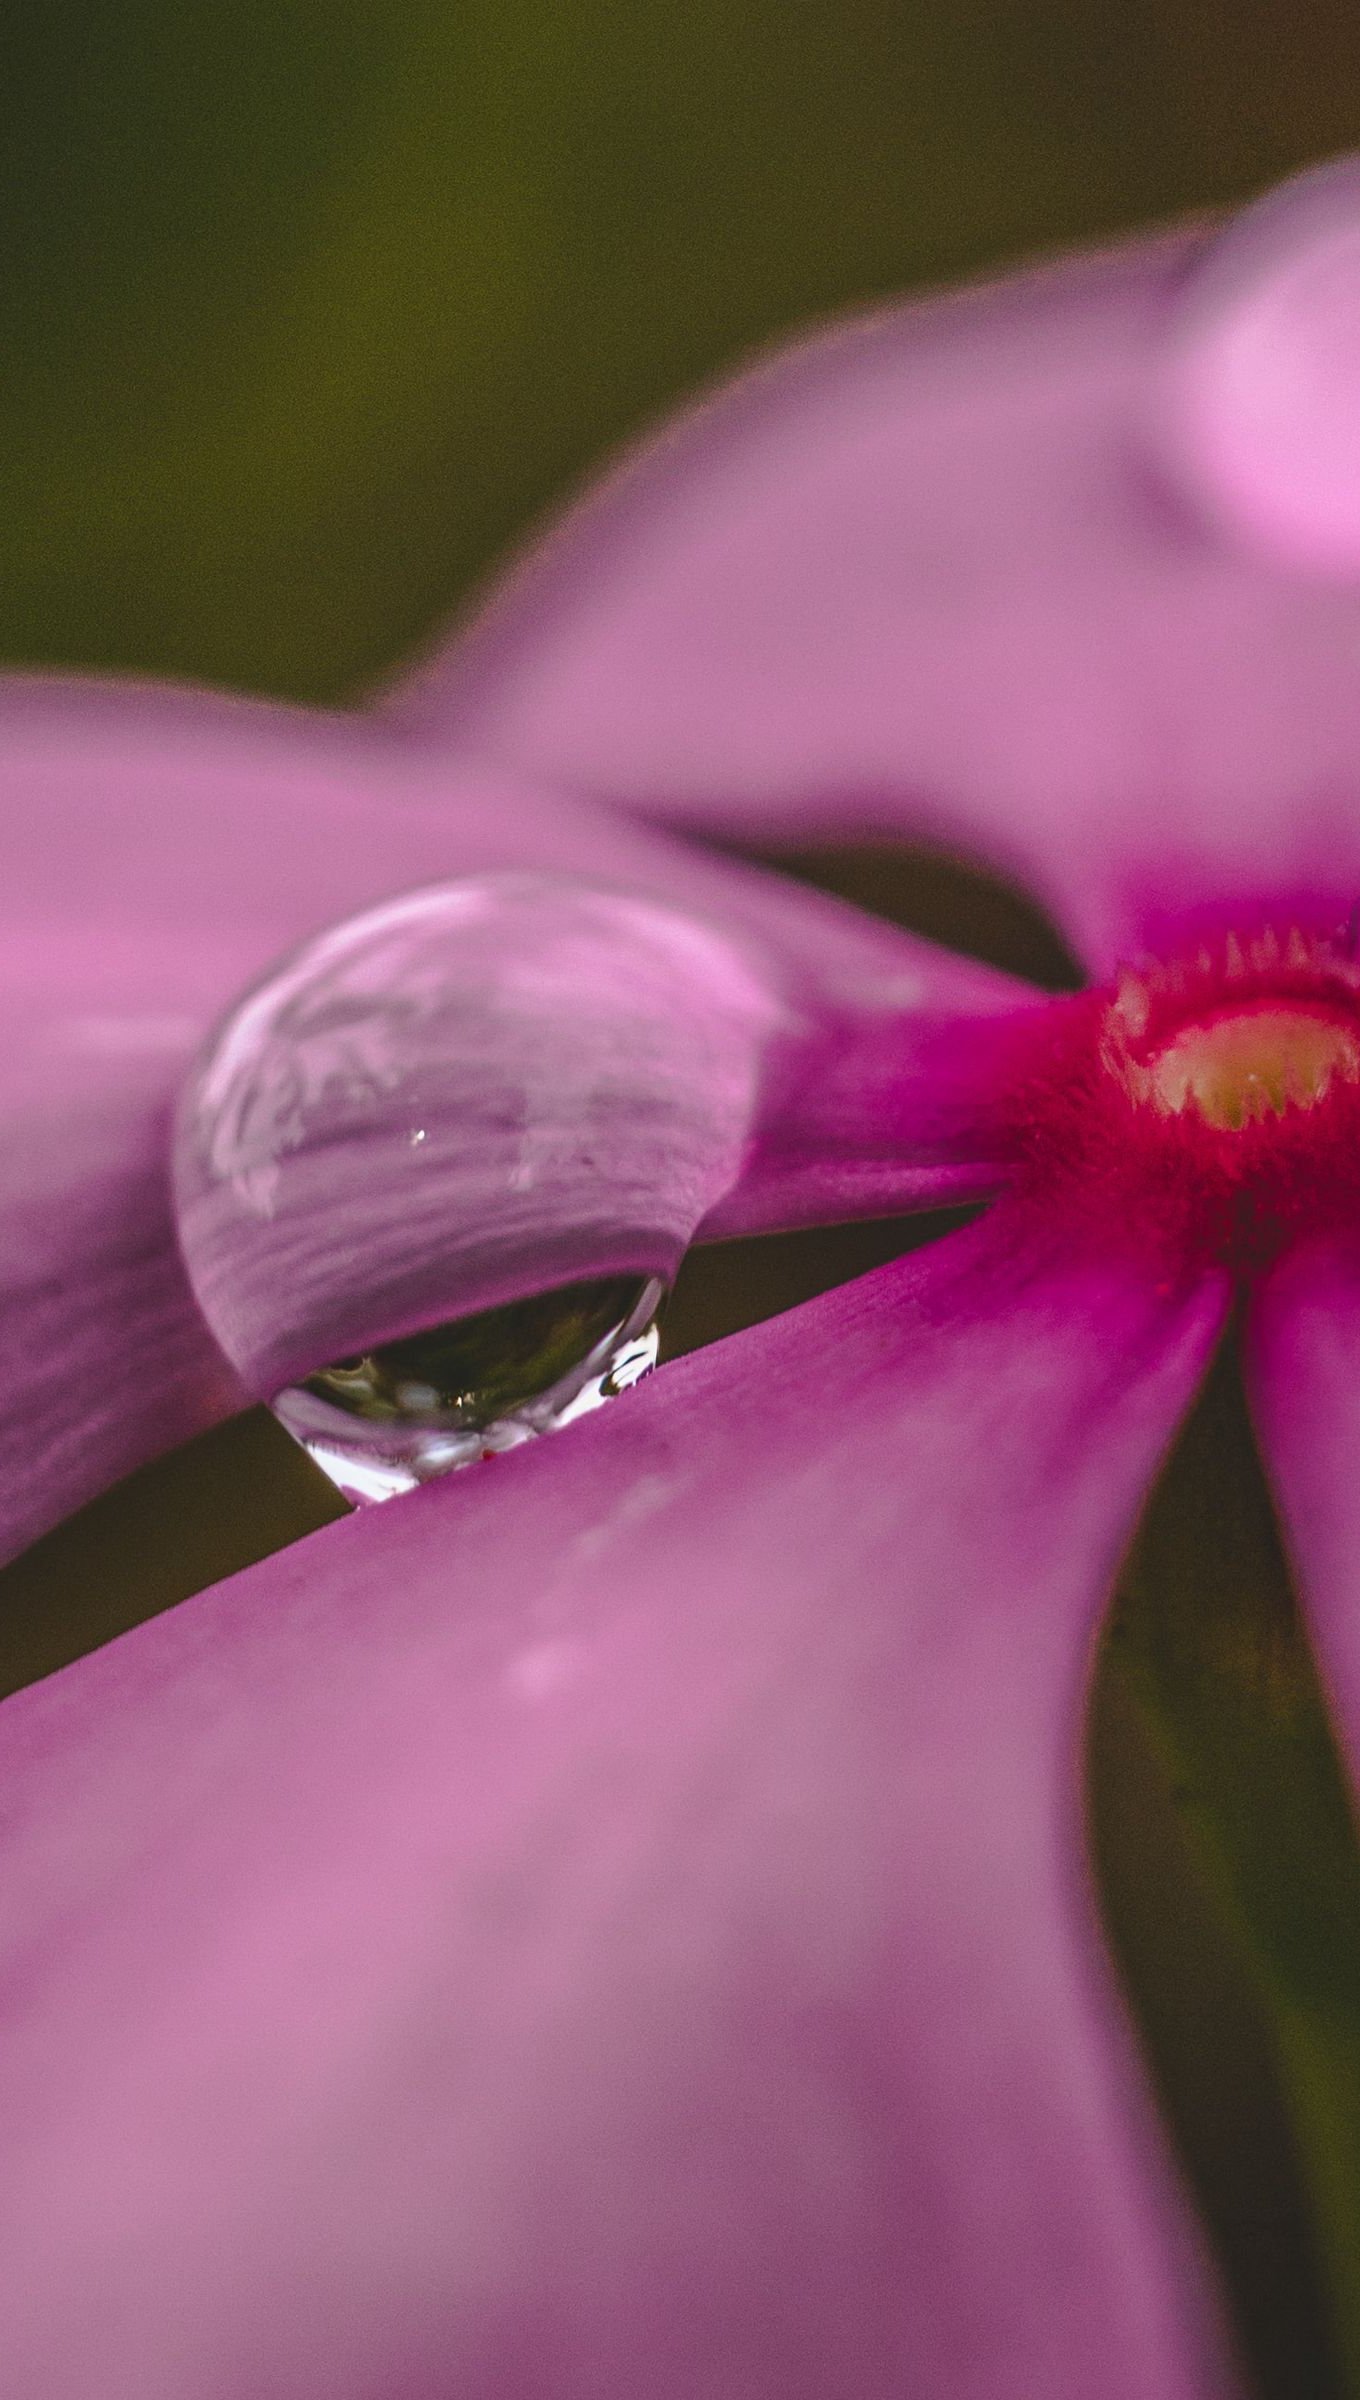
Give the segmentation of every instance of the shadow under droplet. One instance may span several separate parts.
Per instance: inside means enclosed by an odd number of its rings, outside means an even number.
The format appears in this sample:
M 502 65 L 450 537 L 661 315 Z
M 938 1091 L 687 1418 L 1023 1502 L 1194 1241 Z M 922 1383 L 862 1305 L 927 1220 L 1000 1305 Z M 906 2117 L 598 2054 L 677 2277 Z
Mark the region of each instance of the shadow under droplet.
M 0 1697 L 57 1670 L 155 1615 L 348 1513 L 338 1494 L 267 1411 L 261 1407 L 217 1427 L 134 1473 L 73 1516 L 0 1571 Z
M 677 1357 L 781 1313 L 940 1238 L 970 1222 L 981 1211 L 973 1205 L 703 1245 L 688 1251 L 661 1320 L 661 1360 Z

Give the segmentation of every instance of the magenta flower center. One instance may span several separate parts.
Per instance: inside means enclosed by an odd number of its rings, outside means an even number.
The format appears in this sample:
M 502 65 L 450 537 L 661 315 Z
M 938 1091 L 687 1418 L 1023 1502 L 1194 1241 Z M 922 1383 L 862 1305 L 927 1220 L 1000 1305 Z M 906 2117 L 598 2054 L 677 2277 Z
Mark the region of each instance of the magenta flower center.
M 1080 996 L 1048 1038 L 1047 1054 L 1021 1075 L 1017 1133 L 1025 1176 L 1050 1204 L 1059 1200 L 1098 1223 L 1102 1236 L 1127 1237 L 1182 1266 L 1211 1259 L 1249 1275 L 1291 1241 L 1328 1222 L 1360 1217 L 1360 969 L 1342 939 L 1268 925 L 1226 933 L 1186 954 L 1127 968 L 1113 986 Z

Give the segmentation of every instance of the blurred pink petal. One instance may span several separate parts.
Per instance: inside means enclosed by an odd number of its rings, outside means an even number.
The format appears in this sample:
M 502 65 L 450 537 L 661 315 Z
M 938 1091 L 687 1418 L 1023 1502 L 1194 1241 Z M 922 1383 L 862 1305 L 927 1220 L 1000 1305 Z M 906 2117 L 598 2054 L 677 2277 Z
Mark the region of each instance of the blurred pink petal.
M 619 877 L 715 916 L 780 966 L 819 1057 L 858 1026 L 883 1038 L 912 1014 L 946 1024 L 957 1010 L 1005 1010 L 1025 997 L 1021 988 L 792 886 L 704 859 L 607 813 L 563 802 L 483 768 L 413 759 L 362 723 L 148 687 L 52 681 L 0 684 L 0 749 L 8 839 L 0 916 L 0 1096 L 10 1134 L 0 1172 L 0 1296 L 9 1348 L 0 1434 L 0 1552 L 8 1556 L 133 1466 L 244 1403 L 189 1295 L 173 1240 L 167 1178 L 170 1106 L 196 1044 L 244 984 L 302 936 L 393 890 L 491 866 Z M 847 1213 L 933 1190 L 934 1162 L 888 1146 L 873 1096 L 845 1128 Z M 799 1075 L 790 1075 L 766 1210 L 787 1219 L 800 1155 Z M 763 1206 L 753 1190 L 744 1205 L 757 1223 Z
M 636 2393 L 654 2400 L 904 2400 L 1204 2400 L 1227 2389 L 1204 2269 L 1149 2108 L 1091 1913 L 1077 1792 L 1083 1695 L 1098 1615 L 1135 1511 L 1224 1314 L 1220 1279 L 1161 1294 L 1130 1270 L 1079 1263 L 1004 1206 L 972 1231 L 680 1365 L 554 1441 L 322 1533 L 5 1706 L 7 2039 L 0 2057 L 5 2375 L 44 2400 L 435 2400 L 573 2400 Z
M 429 746 L 452 743 L 622 802 L 767 841 L 884 831 L 964 849 L 1023 879 L 1047 902 L 1097 971 L 1184 928 L 1187 917 L 1307 903 L 1346 909 L 1359 886 L 1360 597 L 1223 528 L 1218 482 L 1197 479 L 1173 423 L 1179 365 L 1201 330 L 1207 236 L 1191 233 L 1139 243 L 840 327 L 759 366 L 626 463 L 513 578 L 482 621 L 394 697 L 398 716 Z M 1337 485 L 1345 442 L 1360 473 L 1343 275 L 1308 308 L 1271 315 L 1272 364 L 1281 391 L 1309 389 L 1301 443 L 1326 419 L 1318 477 Z M 1317 186 L 1335 244 L 1360 240 L 1355 169 Z M 1280 487 L 1305 472 L 1280 449 Z
M 1165 374 L 1166 428 L 1170 450 L 1180 455 L 1189 486 L 1217 506 L 1227 531 L 1277 554 L 1282 564 L 1316 568 L 1354 583 L 1360 572 L 1360 444 L 1355 399 L 1360 386 L 1360 161 L 1349 159 L 1301 175 L 1237 218 L 1188 284 Z

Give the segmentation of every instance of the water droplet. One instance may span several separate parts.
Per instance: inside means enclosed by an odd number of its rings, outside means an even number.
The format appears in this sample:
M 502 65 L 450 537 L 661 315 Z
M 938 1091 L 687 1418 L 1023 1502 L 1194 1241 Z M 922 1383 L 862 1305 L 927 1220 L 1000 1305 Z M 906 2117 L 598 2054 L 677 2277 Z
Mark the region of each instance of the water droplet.
M 339 1361 L 275 1395 L 275 1413 L 348 1499 L 360 1505 L 378 1501 L 574 1421 L 638 1381 L 655 1364 L 665 1284 L 658 1278 L 615 1277 L 567 1287 L 432 1329 Z
M 738 947 L 691 917 L 636 894 L 552 875 L 485 874 L 404 896 L 316 936 L 247 993 L 207 1046 L 183 1095 L 176 1133 L 175 1176 L 181 1246 L 202 1311 L 248 1389 L 267 1402 L 353 1498 L 376 1498 L 571 1419 L 636 1378 L 654 1358 L 656 1309 L 698 1224 L 742 1171 L 768 1032 L 782 1010 Z

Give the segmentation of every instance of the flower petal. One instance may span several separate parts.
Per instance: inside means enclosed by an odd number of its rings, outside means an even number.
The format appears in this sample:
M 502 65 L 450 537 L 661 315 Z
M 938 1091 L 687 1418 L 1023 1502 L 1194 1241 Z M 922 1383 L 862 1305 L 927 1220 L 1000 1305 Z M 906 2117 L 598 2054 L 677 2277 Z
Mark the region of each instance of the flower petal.
M 0 687 L 0 773 L 6 832 L 0 926 L 0 1093 L 8 1136 L 0 1172 L 0 1299 L 8 1343 L 0 1431 L 0 1552 L 8 1556 L 116 1477 L 243 1402 L 189 1296 L 173 1238 L 167 1180 L 170 1104 L 198 1040 L 244 984 L 302 936 L 394 890 L 478 869 L 522 866 L 619 878 L 693 906 L 773 960 L 823 1048 L 860 1024 L 882 1043 L 908 1017 L 948 1019 L 954 1010 L 1011 1007 L 1021 989 L 771 878 L 710 863 L 605 812 L 573 807 L 492 773 L 413 760 L 361 724 L 148 687 L 18 681 Z M 848 1205 L 903 1205 L 882 1158 L 883 1136 L 872 1090 L 844 1126 Z M 800 1079 L 794 1075 L 782 1100 L 785 1185 L 799 1155 Z M 934 1192 L 925 1127 L 901 1179 Z M 788 1212 L 771 1179 L 770 1209 Z
M 1201 2260 L 1137 2071 L 1087 1891 L 1077 1774 L 1083 1694 L 1097 1617 L 1132 1517 L 1223 1315 L 1216 1285 L 1169 1296 L 1120 1271 L 1040 1255 L 1003 1206 L 967 1233 L 676 1366 L 558 1439 L 328 1529 L 0 1709 L 11 2034 L 0 2063 L 0 2263 L 9 2376 L 49 2400 L 461 2394 L 467 2400 L 585 2400 L 586 2395 L 989 2400 L 1200 2400 L 1226 2389 Z
M 1350 157 L 1304 173 L 1246 212 L 1212 250 L 1187 290 L 1166 378 L 1166 431 L 1192 489 L 1216 506 L 1228 528 L 1251 544 L 1353 582 L 1360 569 L 1360 452 L 1354 418 L 1360 290 L 1360 158 Z
M 1203 287 L 1192 277 L 1205 237 L 1168 236 L 853 323 L 775 357 L 665 431 L 580 508 L 466 635 L 395 697 L 399 716 L 428 740 L 448 739 L 622 802 L 770 841 L 882 831 L 970 850 L 1032 885 L 1098 970 L 1163 935 L 1187 911 L 1293 898 L 1347 909 L 1360 883 L 1356 758 L 1360 745 L 1360 588 L 1319 579 L 1224 516 L 1198 437 L 1180 441 L 1176 408 L 1203 422 L 1203 384 L 1180 370 L 1203 333 Z M 1297 331 L 1315 395 L 1330 339 L 1315 314 L 1277 327 L 1268 372 L 1288 377 L 1280 343 Z M 1317 201 L 1295 215 L 1277 205 L 1266 274 L 1278 273 L 1280 251 L 1319 239 Z M 1340 170 L 1326 223 L 1360 223 L 1353 170 Z M 1350 393 L 1343 333 L 1334 327 L 1337 389 Z M 1346 291 L 1330 286 L 1321 301 L 1344 319 Z

